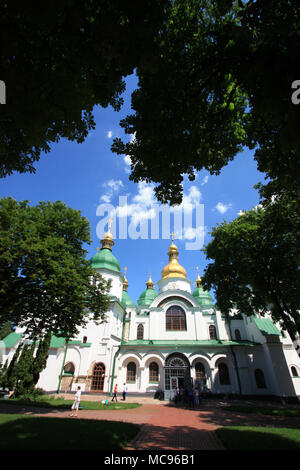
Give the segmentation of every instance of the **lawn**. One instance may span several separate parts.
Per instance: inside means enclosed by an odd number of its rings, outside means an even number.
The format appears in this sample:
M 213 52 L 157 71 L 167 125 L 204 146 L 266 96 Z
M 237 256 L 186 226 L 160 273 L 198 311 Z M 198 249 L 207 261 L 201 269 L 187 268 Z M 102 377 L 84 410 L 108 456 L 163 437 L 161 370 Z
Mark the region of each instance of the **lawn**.
M 230 406 L 221 408 L 227 411 L 229 411 L 247 413 L 257 413 L 266 415 L 277 416 L 296 417 L 300 417 L 300 407 L 298 408 L 280 408 L 262 407 L 258 407 L 252 406 L 254 407 L 246 406 L 237 406 L 234 405 Z
M 49 408 L 53 408 L 61 410 L 69 410 L 74 400 L 66 400 L 61 397 L 58 398 L 46 396 L 42 396 L 35 399 L 0 399 L 0 404 L 10 405 L 35 406 Z M 137 403 L 116 402 L 112 402 L 109 400 L 108 405 L 103 405 L 100 400 L 98 402 L 92 401 L 81 401 L 80 405 L 80 409 L 89 410 L 117 410 L 135 408 L 142 406 Z
M 300 450 L 300 429 L 281 428 L 234 426 L 226 426 L 216 430 L 217 435 L 227 450 L 264 450 L 268 451 L 273 450 Z
M 132 438 L 136 435 L 139 430 L 138 426 L 130 423 L 93 420 L 89 420 L 57 418 L 46 418 L 12 414 L 0 414 L 0 431 L 1 435 L 0 444 L 0 450 L 122 450 Z

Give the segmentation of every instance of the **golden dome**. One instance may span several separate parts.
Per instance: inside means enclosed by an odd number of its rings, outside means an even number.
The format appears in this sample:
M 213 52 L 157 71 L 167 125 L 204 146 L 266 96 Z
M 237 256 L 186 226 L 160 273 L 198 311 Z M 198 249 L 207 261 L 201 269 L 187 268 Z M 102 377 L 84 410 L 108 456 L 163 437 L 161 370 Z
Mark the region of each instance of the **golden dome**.
M 197 271 L 198 273 L 197 278 L 195 283 L 197 287 L 197 288 L 202 287 L 202 280 L 199 275 L 199 269 L 197 266 Z
M 101 239 L 102 249 L 106 248 L 111 250 L 113 245 L 114 245 L 113 236 L 111 232 L 111 225 L 113 221 L 110 218 L 108 226 L 108 232 L 105 233 L 102 240 Z
M 154 289 L 154 284 L 151 277 L 151 271 L 149 277 L 149 278 L 147 282 L 146 283 L 147 289 Z
M 169 278 L 186 278 L 186 272 L 184 268 L 178 263 L 178 255 L 179 255 L 177 246 L 174 244 L 173 235 L 172 233 L 172 244 L 170 245 L 168 253 L 169 257 L 169 261 L 168 265 L 163 268 L 162 273 L 162 279 Z
M 127 267 L 124 267 L 124 274 L 123 287 L 123 291 L 125 291 L 126 293 L 128 286 L 128 281 L 126 277 L 126 275 Z

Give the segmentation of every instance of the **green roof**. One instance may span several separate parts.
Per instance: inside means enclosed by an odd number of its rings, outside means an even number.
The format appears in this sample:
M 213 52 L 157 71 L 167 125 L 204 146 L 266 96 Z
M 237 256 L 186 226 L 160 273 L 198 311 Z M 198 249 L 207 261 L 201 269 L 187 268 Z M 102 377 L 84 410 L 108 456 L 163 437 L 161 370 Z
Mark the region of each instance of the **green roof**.
M 176 340 L 178 341 L 172 340 L 132 340 L 127 342 L 123 341 L 121 346 L 153 346 L 164 347 L 162 346 L 168 347 L 173 346 L 177 347 L 184 346 L 213 347 L 236 346 L 254 346 L 255 343 L 248 341 L 239 341 L 217 340 Z
M 193 292 L 193 294 L 192 294 L 197 301 L 201 306 L 212 306 L 214 305 L 212 296 L 211 295 L 208 291 L 206 291 L 201 287 L 197 287 Z
M 270 319 L 262 318 L 258 318 L 254 317 L 253 320 L 256 325 L 264 336 L 272 335 L 276 335 L 280 336 L 280 332 L 278 329 Z
M 16 343 L 20 341 L 20 340 L 23 335 L 23 333 L 16 333 L 12 332 L 5 338 L 3 340 L 4 343 L 6 348 L 12 348 Z M 50 348 L 61 348 L 65 346 L 65 338 L 63 337 L 58 337 L 54 335 L 52 335 L 50 344 Z M 70 342 L 69 340 L 69 345 L 77 345 L 81 347 L 90 347 L 92 343 L 83 343 L 79 340 L 71 340 Z M 39 341 L 37 341 L 37 346 L 39 343 Z
M 157 296 L 159 294 L 154 290 L 156 289 L 148 288 L 147 289 L 143 291 L 138 300 L 138 305 L 141 306 L 149 306 Z
M 110 249 L 106 248 L 103 248 L 98 252 L 90 259 L 90 263 L 93 268 L 96 269 L 106 269 L 117 272 L 120 272 L 120 266 L 118 261 L 114 255 L 112 253 Z
M 59 348 L 64 347 L 65 342 L 65 338 L 63 337 L 57 337 L 54 335 L 52 335 L 51 339 L 50 348 Z
M 136 307 L 136 306 L 129 296 L 127 292 L 123 290 L 122 293 L 122 297 L 121 301 L 122 305 L 126 308 L 127 307 Z
M 22 333 L 18 333 L 12 332 L 2 340 L 4 343 L 6 348 L 12 348 L 18 341 L 19 343 L 20 338 L 22 337 Z

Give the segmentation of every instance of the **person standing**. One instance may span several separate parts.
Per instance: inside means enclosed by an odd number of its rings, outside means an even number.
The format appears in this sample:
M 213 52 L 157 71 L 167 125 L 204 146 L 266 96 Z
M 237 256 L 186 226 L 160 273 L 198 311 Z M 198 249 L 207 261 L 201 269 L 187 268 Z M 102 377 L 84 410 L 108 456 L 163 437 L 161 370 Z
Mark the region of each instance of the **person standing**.
M 124 383 L 123 386 L 123 391 L 122 393 L 123 397 L 123 401 L 127 400 L 126 399 L 127 389 L 126 383 Z
M 111 401 L 117 401 L 115 402 L 119 401 L 117 399 L 117 383 L 114 388 L 113 397 Z
M 74 412 L 74 414 L 72 413 L 71 412 L 70 416 L 74 416 L 77 417 L 78 415 L 79 406 L 81 398 L 81 388 L 79 385 L 78 387 L 74 397 L 74 401 L 71 408 Z
M 195 389 L 195 405 L 197 409 L 199 406 L 199 391 L 197 387 Z

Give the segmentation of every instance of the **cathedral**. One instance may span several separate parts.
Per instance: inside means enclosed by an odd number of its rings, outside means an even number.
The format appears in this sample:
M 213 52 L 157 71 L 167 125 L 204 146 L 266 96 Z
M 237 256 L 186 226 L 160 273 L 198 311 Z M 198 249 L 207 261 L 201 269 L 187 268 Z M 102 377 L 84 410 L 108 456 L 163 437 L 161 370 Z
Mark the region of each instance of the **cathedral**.
M 173 238 L 168 251 L 169 260 L 162 272 L 156 288 L 150 275 L 136 305 L 128 295 L 126 273 L 122 275 L 119 262 L 113 254 L 114 241 L 110 229 L 101 240 L 102 247 L 90 260 L 92 267 L 106 279 L 111 279 L 110 306 L 104 323 L 97 325 L 91 320 L 86 327 L 81 329 L 77 337 L 67 342 L 61 337 L 52 337 L 47 365 L 41 374 L 37 386 L 47 391 L 56 392 L 75 391 L 79 385 L 83 392 L 111 394 L 116 384 L 120 392 L 125 383 L 129 393 L 148 393 L 154 396 L 157 391 L 163 392 L 164 399 L 169 401 L 177 387 L 196 387 L 208 394 L 220 394 L 250 397 L 266 396 L 297 400 L 300 396 L 300 359 L 287 332 L 283 332 L 271 319 L 257 314 L 251 317 L 233 312 L 227 318 L 216 309 L 211 295 L 203 289 L 199 275 L 194 284 L 187 278 L 185 269 L 180 265 L 178 249 Z M 11 359 L 22 337 L 23 331 L 18 328 L 3 340 L 3 361 Z

